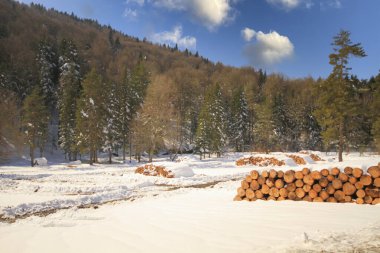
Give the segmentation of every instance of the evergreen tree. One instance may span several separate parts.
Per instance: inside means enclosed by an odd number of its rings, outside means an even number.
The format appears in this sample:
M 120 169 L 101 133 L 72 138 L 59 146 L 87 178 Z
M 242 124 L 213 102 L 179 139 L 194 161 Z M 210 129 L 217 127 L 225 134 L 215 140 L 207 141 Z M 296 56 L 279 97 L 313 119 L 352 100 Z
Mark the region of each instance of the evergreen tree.
M 121 134 L 119 131 L 119 115 L 120 117 L 119 110 L 120 112 L 119 105 L 119 99 L 118 101 L 119 96 L 117 95 L 118 89 L 118 85 L 114 82 L 110 82 L 106 87 L 105 94 L 107 94 L 104 101 L 105 113 L 104 117 L 105 125 L 103 130 L 104 136 L 104 142 L 102 148 L 104 151 L 108 152 L 109 158 L 109 163 L 112 164 L 112 157 L 113 151 L 117 149 L 120 144 L 119 138 Z
M 275 142 L 275 133 L 274 128 L 275 128 L 272 115 L 272 109 L 270 103 L 265 100 L 263 104 L 256 105 L 255 110 L 257 117 L 254 125 L 253 126 L 253 134 L 255 142 L 256 148 L 258 150 L 265 151 L 267 154 L 271 149 Z
M 350 118 L 357 113 L 357 104 L 354 99 L 355 93 L 355 89 L 347 82 L 348 72 L 351 68 L 347 67 L 349 56 L 362 57 L 366 56 L 364 51 L 360 44 L 353 44 L 350 39 L 350 32 L 342 30 L 334 39 L 333 46 L 334 53 L 330 54 L 330 63 L 333 67 L 333 70 L 328 79 L 317 88 L 318 98 L 317 102 L 318 108 L 315 114 L 317 116 L 319 124 L 322 126 L 323 130 L 322 134 L 325 144 L 338 144 L 339 161 L 343 160 L 342 154 L 346 139 L 346 128 Z
M 83 81 L 83 89 L 80 96 L 76 113 L 77 126 L 76 124 L 77 132 L 77 143 L 80 149 L 81 153 L 86 152 L 90 153 L 90 164 L 97 161 L 97 151 L 102 147 L 104 140 L 104 130 L 106 127 L 106 122 L 105 120 L 107 116 L 105 106 L 105 86 L 101 76 L 97 73 L 94 67 L 85 77 Z
M 244 91 L 240 88 L 235 92 L 233 96 L 231 108 L 230 131 L 231 140 L 234 145 L 237 152 L 244 151 L 244 146 L 248 141 L 248 134 L 249 120 L 248 122 L 249 113 L 248 106 Z
M 49 120 L 49 115 L 48 110 L 45 104 L 44 97 L 40 88 L 37 85 L 33 90 L 31 94 L 25 98 L 22 109 L 23 115 L 22 119 L 23 125 L 24 130 L 27 142 L 30 150 L 31 166 L 34 167 L 34 160 L 35 156 L 34 154 L 35 148 L 39 147 L 41 158 L 43 155 L 43 148 L 47 138 L 47 128 Z
M 374 143 L 379 153 L 380 153 L 380 74 L 378 74 L 374 80 L 372 90 L 373 88 L 373 98 L 371 106 L 371 115 L 373 120 L 372 124 L 372 128 L 371 132 L 373 136 Z
M 207 151 L 208 153 L 210 149 L 211 123 L 209 116 L 210 115 L 208 101 L 204 101 L 203 105 L 202 105 L 198 119 L 198 125 L 196 131 L 195 144 L 200 153 L 200 159 L 202 159 L 202 155 L 203 153 L 204 158 Z
M 77 101 L 79 97 L 81 89 L 81 84 L 80 63 L 76 46 L 70 41 L 63 40 L 61 44 L 61 55 L 59 59 L 60 68 L 59 89 L 59 98 L 58 102 L 59 114 L 59 142 L 60 146 L 68 156 L 69 160 L 76 160 L 78 152 L 76 142 L 76 117 Z

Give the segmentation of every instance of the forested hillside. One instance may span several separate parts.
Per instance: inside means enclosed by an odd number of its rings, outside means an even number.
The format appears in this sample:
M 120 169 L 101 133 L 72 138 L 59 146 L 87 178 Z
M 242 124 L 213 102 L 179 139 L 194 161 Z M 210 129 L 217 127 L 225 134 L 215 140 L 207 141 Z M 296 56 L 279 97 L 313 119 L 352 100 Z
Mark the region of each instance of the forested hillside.
M 61 152 L 67 159 L 76 160 L 81 155 L 88 155 L 91 163 L 97 161 L 98 152 L 107 152 L 111 160 L 113 154 L 118 154 L 129 160 L 128 154 L 140 159 L 141 154 L 148 153 L 150 158 L 157 152 L 164 151 L 174 155 L 179 152 L 198 152 L 202 156 L 213 154 L 220 156 L 227 150 L 246 151 L 297 151 L 303 149 L 326 150 L 336 149 L 338 143 L 348 150 L 380 147 L 380 75 L 369 80 L 360 80 L 347 70 L 341 75 L 342 79 L 336 98 L 351 106 L 341 105 L 337 116 L 343 115 L 338 123 L 333 120 L 337 115 L 332 113 L 329 106 L 334 104 L 334 98 L 322 96 L 328 87 L 335 87 L 333 74 L 328 80 L 307 78 L 291 79 L 279 74 L 268 74 L 264 71 L 250 67 L 240 68 L 225 66 L 221 63 L 214 63 L 194 52 L 152 43 L 125 35 L 93 20 L 81 20 L 74 15 L 46 9 L 39 5 L 26 5 L 10 0 L 0 0 L 0 158 L 19 153 L 27 146 L 31 157 L 43 155 L 47 152 Z M 338 91 L 331 89 L 330 95 Z M 326 62 L 330 60 L 326 54 Z

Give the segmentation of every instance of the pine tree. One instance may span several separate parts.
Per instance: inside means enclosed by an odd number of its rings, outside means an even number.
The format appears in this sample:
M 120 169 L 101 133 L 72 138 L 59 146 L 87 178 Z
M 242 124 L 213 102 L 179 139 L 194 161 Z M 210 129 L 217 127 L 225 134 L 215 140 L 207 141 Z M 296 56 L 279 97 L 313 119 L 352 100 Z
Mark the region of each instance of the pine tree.
M 70 41 L 63 40 L 61 46 L 61 55 L 59 59 L 60 68 L 59 89 L 59 98 L 58 102 L 59 114 L 59 142 L 60 146 L 68 156 L 69 160 L 76 160 L 78 151 L 76 143 L 76 117 L 77 101 L 79 97 L 81 89 L 81 85 L 80 62 L 76 46 Z
M 245 145 L 248 141 L 248 134 L 249 120 L 248 122 L 249 113 L 247 101 L 243 90 L 240 88 L 234 93 L 232 101 L 231 109 L 230 132 L 231 140 L 234 145 L 237 152 L 243 151 Z
M 275 142 L 275 133 L 274 128 L 275 128 L 272 115 L 272 108 L 269 102 L 266 100 L 261 104 L 255 105 L 256 120 L 253 126 L 253 133 L 255 142 L 254 142 L 257 150 L 264 151 L 268 153 L 272 148 Z
M 318 108 L 315 114 L 317 116 L 319 124 L 322 126 L 323 130 L 322 134 L 324 142 L 328 144 L 338 143 L 338 157 L 340 162 L 343 161 L 342 153 L 346 140 L 346 131 L 347 123 L 351 117 L 357 113 L 357 104 L 354 98 L 355 94 L 355 90 L 354 89 L 347 80 L 349 68 L 348 65 L 349 56 L 362 57 L 366 56 L 364 51 L 360 44 L 353 44 L 350 39 L 350 32 L 342 30 L 334 39 L 333 46 L 334 53 L 330 54 L 330 64 L 333 66 L 333 70 L 327 80 L 320 85 L 317 89 L 318 98 L 317 102 Z
M 205 158 L 206 151 L 207 153 L 210 149 L 211 123 L 209 116 L 210 115 L 209 110 L 209 106 L 208 101 L 204 101 L 203 105 L 202 105 L 198 119 L 198 125 L 196 131 L 195 144 L 200 153 L 200 159 L 202 159 L 202 153 Z
M 371 115 L 373 120 L 371 134 L 372 132 L 374 143 L 379 153 L 380 153 L 380 74 L 378 74 L 374 80 L 372 90 L 373 88 L 373 98 L 371 106 Z
M 23 103 L 22 113 L 22 119 L 24 131 L 26 138 L 30 151 L 31 165 L 33 168 L 35 155 L 34 154 L 35 148 L 39 147 L 41 152 L 41 157 L 43 154 L 43 147 L 46 141 L 47 137 L 47 128 L 49 120 L 49 115 L 47 107 L 46 108 L 44 97 L 40 88 L 36 86 L 30 95 L 26 97 Z
M 105 112 L 104 118 L 105 124 L 103 131 L 104 135 L 104 142 L 102 148 L 104 151 L 108 152 L 109 158 L 109 163 L 112 164 L 112 157 L 113 151 L 119 147 L 120 143 L 119 138 L 122 133 L 123 132 L 119 132 L 119 126 L 120 118 L 119 110 L 120 112 L 119 105 L 119 99 L 118 101 L 119 96 L 117 95 L 118 89 L 118 85 L 114 82 L 109 82 L 104 91 L 107 95 L 104 102 Z

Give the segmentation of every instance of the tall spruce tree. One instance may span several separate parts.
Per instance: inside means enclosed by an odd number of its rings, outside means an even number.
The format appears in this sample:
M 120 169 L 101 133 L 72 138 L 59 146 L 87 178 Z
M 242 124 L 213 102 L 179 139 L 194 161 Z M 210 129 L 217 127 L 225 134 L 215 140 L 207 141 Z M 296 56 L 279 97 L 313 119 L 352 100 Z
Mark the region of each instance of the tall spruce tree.
M 204 101 L 204 102 L 201 108 L 198 118 L 198 125 L 196 131 L 195 144 L 200 153 L 200 159 L 202 159 L 202 154 L 205 159 L 205 155 L 210 149 L 211 124 L 208 101 Z
M 248 104 L 246 99 L 245 94 L 241 87 L 234 92 L 232 100 L 231 108 L 230 131 L 231 141 L 235 146 L 235 150 L 238 152 L 244 151 L 244 146 L 248 141 L 249 117 L 249 113 Z
M 40 155 L 43 156 L 43 147 L 46 141 L 47 137 L 48 128 L 49 116 L 48 110 L 46 106 L 43 94 L 39 86 L 36 86 L 33 90 L 31 94 L 26 97 L 23 103 L 22 114 L 22 121 L 27 143 L 28 143 L 30 152 L 31 164 L 32 168 L 34 166 L 35 150 L 38 146 L 40 149 Z
M 372 90 L 373 88 L 373 98 L 371 106 L 371 115 L 373 120 L 371 134 L 372 132 L 374 143 L 379 153 L 380 153 L 380 74 L 378 74 L 374 80 Z
M 355 94 L 355 90 L 347 80 L 350 68 L 348 66 L 348 61 L 351 56 L 358 57 L 365 57 L 366 55 L 360 43 L 354 44 L 351 41 L 350 36 L 350 32 L 342 30 L 334 38 L 334 42 L 332 43 L 334 52 L 329 56 L 331 65 L 333 66 L 333 70 L 329 77 L 317 88 L 318 97 L 317 102 L 318 107 L 315 113 L 318 119 L 319 124 L 322 126 L 323 130 L 322 134 L 325 144 L 329 144 L 338 143 L 338 157 L 339 161 L 343 161 L 343 149 L 346 142 L 346 127 L 351 117 L 357 113 L 357 104 L 354 98 Z

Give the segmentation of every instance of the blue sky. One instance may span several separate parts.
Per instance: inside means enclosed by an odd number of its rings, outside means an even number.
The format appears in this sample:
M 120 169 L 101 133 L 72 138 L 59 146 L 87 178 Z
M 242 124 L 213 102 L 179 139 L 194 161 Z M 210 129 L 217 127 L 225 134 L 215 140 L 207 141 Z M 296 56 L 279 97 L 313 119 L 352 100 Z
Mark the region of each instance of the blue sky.
M 328 63 L 328 56 L 332 51 L 331 43 L 332 37 L 338 33 L 340 29 L 350 30 L 352 42 L 361 42 L 368 56 L 364 58 L 351 60 L 352 73 L 356 74 L 361 78 L 367 78 L 378 73 L 380 66 L 380 0 L 366 0 L 362 1 L 354 0 L 108 0 L 33 0 L 49 8 L 54 8 L 61 11 L 74 12 L 77 16 L 95 19 L 102 24 L 109 25 L 127 34 L 141 38 L 146 38 L 156 43 L 177 44 L 182 48 L 188 48 L 195 51 L 215 62 L 219 61 L 227 65 L 236 66 L 250 66 L 263 68 L 270 72 L 280 72 L 289 77 L 325 77 L 330 73 L 332 68 Z M 30 3 L 30 0 L 21 0 L 25 3 Z

